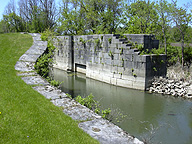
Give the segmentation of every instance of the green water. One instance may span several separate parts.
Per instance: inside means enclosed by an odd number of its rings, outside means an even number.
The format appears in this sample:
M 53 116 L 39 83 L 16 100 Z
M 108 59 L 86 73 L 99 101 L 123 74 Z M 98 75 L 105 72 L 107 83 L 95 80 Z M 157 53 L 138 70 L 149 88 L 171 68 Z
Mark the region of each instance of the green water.
M 145 138 L 146 139 L 150 139 L 150 141 L 154 143 L 171 144 L 192 144 L 192 101 L 185 100 L 178 98 L 169 97 L 156 94 L 151 94 L 141 91 L 119 87 L 114 86 L 91 79 L 87 78 L 83 74 L 69 73 L 54 68 L 53 73 L 54 79 L 61 81 L 63 81 L 62 87 L 61 87 L 64 92 L 69 93 L 74 97 L 78 95 L 85 96 L 89 95 L 91 93 L 95 96 L 95 100 L 101 101 L 100 102 L 102 109 L 109 108 L 114 110 L 118 109 L 127 116 L 122 122 L 117 124 L 120 127 L 132 135 L 133 135 L 141 140 Z

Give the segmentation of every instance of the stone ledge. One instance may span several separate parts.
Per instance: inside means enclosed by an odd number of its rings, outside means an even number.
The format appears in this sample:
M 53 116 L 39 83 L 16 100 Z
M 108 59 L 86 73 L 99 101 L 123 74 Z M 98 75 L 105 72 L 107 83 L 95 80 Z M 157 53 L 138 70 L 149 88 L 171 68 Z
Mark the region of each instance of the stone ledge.
M 22 55 L 19 60 L 21 61 L 30 62 L 34 62 L 35 63 L 37 59 L 38 59 L 40 55 L 30 54 L 26 54 L 26 53 Z
M 98 140 L 103 144 L 142 144 L 144 143 L 138 140 L 138 139 L 131 136 L 117 126 L 112 123 L 109 122 L 109 121 L 102 119 L 95 119 L 95 120 L 83 122 L 79 124 L 79 127 L 83 129 L 83 130 L 94 138 Z
M 45 80 L 39 76 L 30 76 L 28 77 L 22 77 L 22 79 L 26 84 L 31 85 L 49 85 L 49 83 Z
M 25 72 L 26 71 L 27 72 L 35 70 L 34 69 L 34 64 L 36 63 L 31 62 L 17 61 L 16 65 L 15 66 L 15 70 Z

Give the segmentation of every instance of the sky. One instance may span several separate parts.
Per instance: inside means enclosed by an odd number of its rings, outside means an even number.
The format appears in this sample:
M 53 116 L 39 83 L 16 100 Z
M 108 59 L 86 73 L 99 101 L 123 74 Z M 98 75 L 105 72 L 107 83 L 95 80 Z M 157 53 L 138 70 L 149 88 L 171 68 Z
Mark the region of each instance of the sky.
M 4 10 L 6 6 L 10 0 L 0 0 L 0 21 L 3 17 Z M 178 7 L 179 6 L 184 6 L 182 5 L 186 4 L 192 0 L 177 0 Z M 62 0 L 56 0 L 56 3 L 59 4 L 59 2 Z M 15 0 L 15 4 L 16 3 L 20 0 Z M 126 1 L 130 1 L 130 2 L 134 0 L 128 0 Z M 171 2 L 171 0 L 168 0 L 168 2 Z

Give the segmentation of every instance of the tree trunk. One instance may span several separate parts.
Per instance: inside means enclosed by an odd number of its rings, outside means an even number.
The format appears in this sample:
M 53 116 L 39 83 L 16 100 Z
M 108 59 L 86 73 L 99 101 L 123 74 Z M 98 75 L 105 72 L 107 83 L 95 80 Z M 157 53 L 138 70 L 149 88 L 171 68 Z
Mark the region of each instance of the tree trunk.
M 184 68 L 184 34 L 182 34 L 182 41 L 181 45 L 182 49 L 182 68 Z

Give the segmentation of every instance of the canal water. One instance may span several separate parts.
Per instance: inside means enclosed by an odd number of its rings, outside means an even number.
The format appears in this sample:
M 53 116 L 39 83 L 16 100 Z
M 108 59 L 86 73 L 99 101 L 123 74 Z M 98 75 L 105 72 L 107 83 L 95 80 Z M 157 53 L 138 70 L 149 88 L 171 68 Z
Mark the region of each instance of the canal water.
M 174 144 L 192 144 L 192 101 L 186 100 L 180 98 L 176 98 L 169 96 L 164 96 L 157 94 L 150 94 L 143 91 L 136 90 L 130 89 L 114 86 L 91 79 L 86 78 L 84 74 L 68 72 L 56 69 L 53 69 L 53 76 L 55 80 L 58 80 L 63 82 L 61 86 L 62 91 L 70 94 L 74 97 L 78 95 L 85 96 L 89 95 L 91 93 L 95 96 L 94 99 L 100 102 L 102 109 L 110 108 L 115 111 L 119 111 L 125 115 L 127 115 L 122 122 L 116 124 L 124 130 L 133 135 L 141 140 L 145 139 L 151 143 Z

